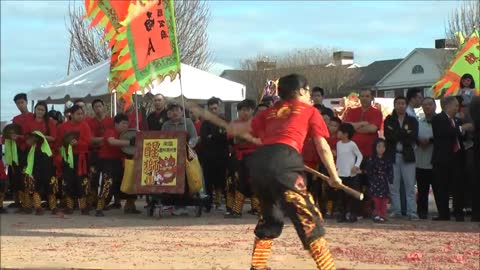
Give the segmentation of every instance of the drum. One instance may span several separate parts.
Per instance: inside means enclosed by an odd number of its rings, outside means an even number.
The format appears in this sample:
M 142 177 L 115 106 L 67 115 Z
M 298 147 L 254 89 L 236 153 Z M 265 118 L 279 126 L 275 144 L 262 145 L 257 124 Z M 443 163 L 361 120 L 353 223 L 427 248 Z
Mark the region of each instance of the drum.
M 119 138 L 122 140 L 129 140 L 136 137 L 137 131 L 136 129 L 129 129 L 121 133 Z M 132 146 L 130 145 L 128 146 L 124 146 L 121 148 L 122 152 L 123 152 L 128 155 L 131 156 L 135 155 L 136 150 L 136 146 Z
M 66 147 L 70 144 L 73 139 L 78 140 L 80 135 L 78 131 L 74 131 L 72 132 L 67 132 L 63 137 L 62 141 L 62 145 Z
M 20 126 L 16 124 L 9 124 L 5 126 L 2 132 L 4 138 L 9 139 L 11 139 L 13 134 L 17 135 L 21 135 L 22 131 L 21 126 Z
M 121 184 L 120 190 L 124 193 L 129 194 L 135 194 L 136 190 L 135 187 L 134 176 L 134 160 L 130 159 L 125 159 L 124 167 L 124 171 L 123 178 Z
M 203 187 L 203 175 L 201 166 L 197 155 L 194 150 L 187 145 L 186 171 L 186 175 L 189 193 L 191 194 L 200 192 Z

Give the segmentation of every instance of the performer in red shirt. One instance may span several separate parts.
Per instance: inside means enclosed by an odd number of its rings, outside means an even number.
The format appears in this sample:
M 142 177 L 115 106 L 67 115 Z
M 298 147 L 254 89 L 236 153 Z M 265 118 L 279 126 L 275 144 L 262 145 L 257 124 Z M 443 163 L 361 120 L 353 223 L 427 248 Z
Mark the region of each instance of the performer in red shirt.
M 107 198 L 111 197 L 112 190 L 120 193 L 120 187 L 123 176 L 123 170 L 124 172 L 123 163 L 124 155 L 120 147 L 124 146 L 133 145 L 135 144 L 134 139 L 130 141 L 126 140 L 120 140 L 120 134 L 128 129 L 128 116 L 124 114 L 117 114 L 114 118 L 114 128 L 107 129 L 104 134 L 104 141 L 101 145 L 98 154 L 99 160 L 102 165 L 101 173 L 102 175 L 102 184 L 98 199 L 96 211 L 96 216 L 100 217 L 104 216 L 103 212 Z M 133 211 L 126 206 L 125 213 L 138 213 L 138 211 Z
M 33 120 L 29 121 L 26 125 L 25 134 L 31 133 L 34 131 L 40 131 L 46 138 L 50 146 L 52 147 L 55 145 L 56 135 L 56 126 L 54 122 L 47 113 L 48 111 L 47 105 L 44 101 L 40 101 L 35 105 L 34 109 L 34 113 L 32 117 Z
M 86 197 L 90 191 L 88 175 L 88 165 L 87 158 L 89 147 L 91 140 L 91 132 L 88 125 L 84 120 L 84 111 L 80 106 L 75 105 L 70 109 L 71 115 L 71 121 L 67 122 L 57 129 L 57 139 L 66 144 L 60 148 L 63 158 L 63 167 L 62 169 L 66 199 L 67 208 L 64 214 L 73 214 L 74 198 L 78 199 L 79 205 L 82 215 L 89 215 L 86 201 Z M 70 136 L 72 133 L 74 138 L 70 140 L 66 140 L 66 135 Z
M 310 93 L 307 81 L 303 76 L 293 74 L 280 78 L 278 88 L 281 100 L 271 107 L 259 113 L 253 120 L 251 126 L 254 137 L 261 139 L 263 146 L 259 147 L 251 156 L 248 163 L 253 187 L 260 200 L 261 210 L 261 217 L 254 231 L 256 236 L 252 258 L 251 269 L 265 269 L 274 238 L 280 237 L 283 227 L 283 215 L 287 215 L 292 221 L 305 249 L 309 249 L 319 269 L 334 269 L 334 263 L 324 237 L 325 232 L 322 226 L 322 215 L 314 203 L 312 197 L 307 191 L 303 174 L 304 168 L 301 152 L 307 135 L 313 138 L 318 154 L 328 170 L 330 177 L 329 183 L 333 186 L 338 186 L 341 181 L 338 177 L 331 152 L 327 142 L 328 132 L 326 125 L 320 114 L 310 103 Z
M 232 185 L 236 187 L 234 191 L 234 198 L 231 212 L 227 212 L 225 216 L 227 218 L 231 217 L 234 218 L 238 218 L 242 216 L 242 211 L 244 203 L 246 197 L 251 197 L 251 213 L 255 214 L 258 213 L 259 203 L 257 198 L 253 194 L 251 190 L 251 185 L 248 171 L 246 163 L 251 154 L 255 151 L 256 145 L 250 142 L 246 141 L 240 137 L 233 137 L 234 142 L 233 151 L 236 161 L 236 171 L 238 175 L 236 184 Z M 247 122 L 252 119 L 255 108 L 255 101 L 247 99 L 237 104 L 237 108 L 239 119 L 235 122 Z M 231 200 L 233 198 L 226 198 Z
M 14 163 L 10 164 L 7 163 L 8 169 L 8 175 L 10 178 L 11 189 L 15 196 L 15 203 L 8 207 L 19 207 L 18 212 L 32 212 L 32 206 L 31 201 L 24 197 L 24 176 L 23 171 L 26 165 L 26 157 L 27 145 L 24 137 L 27 124 L 33 119 L 33 114 L 28 111 L 28 105 L 27 94 L 21 93 L 14 96 L 14 102 L 21 113 L 13 118 L 12 123 L 20 126 L 22 130 L 22 135 L 14 135 L 12 139 L 14 140 L 17 147 L 18 164 Z
M 89 159 L 90 168 L 89 169 L 89 178 L 91 182 L 90 185 L 91 186 L 90 195 L 87 200 L 90 207 L 97 205 L 97 193 L 99 185 L 99 179 L 100 175 L 101 163 L 98 157 L 99 150 L 104 142 L 104 137 L 106 130 L 114 128 L 113 120 L 110 116 L 106 115 L 104 102 L 100 99 L 96 99 L 92 102 L 92 106 L 95 116 L 87 119 L 86 120 L 90 128 L 92 135 L 92 142 L 90 146 Z
M 26 135 L 26 141 L 30 148 L 27 157 L 27 165 L 25 171 L 25 197 L 30 196 L 33 198 L 33 205 L 36 211 L 36 215 L 44 215 L 44 210 L 41 204 L 41 194 L 48 194 L 49 202 L 58 190 L 53 165 L 52 151 L 46 138 L 42 132 L 36 130 Z M 54 204 L 50 205 L 52 210 L 52 214 L 56 214 L 56 198 L 54 197 Z
M 32 175 L 26 177 L 26 179 L 39 183 L 35 185 L 35 190 L 25 190 L 25 193 L 32 194 L 33 196 L 33 205 L 38 215 L 43 215 L 43 209 L 41 206 L 41 194 L 46 193 L 49 207 L 53 214 L 57 214 L 57 201 L 56 194 L 59 188 L 58 182 L 55 173 L 53 161 L 53 157 L 46 155 L 40 151 L 40 142 L 35 146 L 38 148 L 35 155 L 35 169 Z M 47 113 L 48 108 L 46 102 L 40 101 L 34 106 L 34 112 L 33 121 L 29 121 L 26 128 L 26 134 L 31 134 L 36 131 L 40 132 L 45 138 L 49 145 L 50 153 L 56 144 L 56 127 L 54 122 Z

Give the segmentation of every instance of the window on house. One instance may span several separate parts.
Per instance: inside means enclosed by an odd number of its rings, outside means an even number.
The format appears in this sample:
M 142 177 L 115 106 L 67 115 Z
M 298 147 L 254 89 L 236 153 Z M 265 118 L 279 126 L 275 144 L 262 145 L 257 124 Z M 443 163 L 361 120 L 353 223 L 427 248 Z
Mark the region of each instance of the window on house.
M 415 65 L 412 70 L 412 74 L 423 74 L 424 72 L 424 70 L 422 66 L 420 65 Z

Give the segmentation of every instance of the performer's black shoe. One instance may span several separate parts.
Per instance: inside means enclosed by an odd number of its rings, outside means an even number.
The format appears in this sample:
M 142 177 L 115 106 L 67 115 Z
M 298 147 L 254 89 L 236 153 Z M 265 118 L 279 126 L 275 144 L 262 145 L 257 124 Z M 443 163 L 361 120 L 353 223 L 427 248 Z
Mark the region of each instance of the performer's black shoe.
M 21 204 L 17 202 L 14 202 L 10 204 L 6 207 L 11 208 L 21 208 Z
M 0 210 L 0 214 L 7 214 L 8 212 L 5 208 L 1 207 Z M 473 222 L 473 219 L 472 220 Z
M 241 218 L 242 216 L 242 214 L 237 214 L 239 213 L 230 212 L 232 213 L 228 213 L 224 215 L 224 218 Z
M 65 216 L 66 215 L 70 215 L 73 214 L 74 210 L 70 208 L 66 208 L 64 211 Z
M 54 215 L 58 214 L 59 211 L 58 208 L 55 208 L 51 210 L 51 215 Z
M 95 214 L 96 217 L 104 217 L 105 216 L 102 210 L 97 210 Z
M 432 218 L 433 221 L 450 221 L 450 217 L 443 217 L 440 216 Z
M 89 210 L 87 207 L 86 209 L 82 209 L 81 211 L 81 215 L 90 215 Z
M 463 216 L 456 216 L 455 218 L 456 222 L 464 222 L 465 221 L 465 217 Z
M 121 207 L 121 203 L 114 203 L 109 205 L 104 209 L 106 210 L 117 209 L 121 209 L 122 205 Z
M 136 209 L 124 209 L 124 213 L 127 214 L 141 214 L 142 212 Z
M 23 208 L 21 214 L 32 214 L 33 213 L 33 209 L 31 208 Z

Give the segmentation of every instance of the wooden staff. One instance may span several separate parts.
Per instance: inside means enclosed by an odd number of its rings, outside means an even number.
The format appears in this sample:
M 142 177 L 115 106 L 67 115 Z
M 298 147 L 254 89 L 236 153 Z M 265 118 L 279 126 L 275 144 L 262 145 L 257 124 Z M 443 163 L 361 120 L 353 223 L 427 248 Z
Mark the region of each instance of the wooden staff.
M 340 184 L 340 186 L 338 186 L 338 189 L 340 189 L 348 194 L 361 201 L 364 199 L 364 194 L 349 187 L 344 185 L 345 184 Z M 325 175 L 306 165 L 304 165 L 304 170 L 323 180 L 328 182 L 329 178 L 329 177 Z
M 226 121 L 204 109 L 192 102 L 187 101 L 185 103 L 189 110 L 206 120 L 207 120 L 218 126 L 222 127 L 228 130 L 232 130 L 232 126 L 227 123 Z M 359 200 L 363 200 L 364 194 L 342 184 L 336 188 L 340 189 Z M 304 169 L 308 172 L 321 179 L 328 182 L 329 177 L 305 165 L 304 164 Z M 253 143 L 258 144 L 258 139 L 254 138 L 248 133 L 241 133 L 237 136 L 240 136 L 245 139 Z

